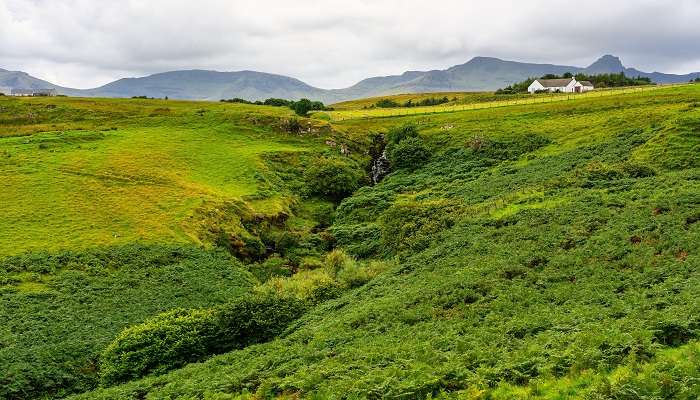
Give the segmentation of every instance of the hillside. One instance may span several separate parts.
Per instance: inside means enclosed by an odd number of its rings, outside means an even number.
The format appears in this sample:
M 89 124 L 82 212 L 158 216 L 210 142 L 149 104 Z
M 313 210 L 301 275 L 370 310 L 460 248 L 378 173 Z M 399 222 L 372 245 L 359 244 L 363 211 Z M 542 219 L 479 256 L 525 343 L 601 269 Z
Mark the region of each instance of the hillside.
M 80 95 L 81 91 L 77 89 L 65 88 L 34 77 L 24 72 L 16 71 L 8 71 L 0 68 L 0 92 L 9 94 L 13 88 L 28 89 L 55 89 L 60 93 L 68 95 Z
M 311 120 L 298 120 L 290 109 L 234 104 L 130 99 L 30 98 L 0 97 L 0 179 L 5 184 L 0 196 L 3 209 L 0 230 L 0 399 L 60 398 L 93 389 L 99 384 L 100 354 L 125 329 L 158 314 L 179 309 L 222 307 L 251 293 L 252 289 L 272 276 L 286 275 L 303 263 L 314 263 L 325 251 L 326 233 L 312 230 L 327 220 L 333 204 L 330 200 L 303 197 L 305 167 L 319 159 L 354 164 L 326 141 L 334 139 L 327 123 Z M 288 264 L 273 263 L 282 254 Z
M 293 114 L 289 109 L 208 103 L 131 100 L 98 100 L 63 98 L 38 98 L 26 99 L 0 98 L 0 179 L 7 185 L 0 195 L 5 217 L 0 222 L 0 255 L 14 254 L 33 249 L 56 250 L 105 244 L 114 245 L 139 240 L 151 242 L 206 243 L 208 233 L 201 225 L 210 211 L 230 201 L 244 199 L 255 212 L 276 213 L 286 209 L 293 202 L 289 187 L 278 178 L 269 158 L 280 154 L 290 158 L 288 168 L 311 154 L 323 152 L 325 147 L 319 137 L 325 128 L 323 123 L 315 122 L 307 127 L 311 136 L 303 137 L 287 130 Z
M 176 71 L 151 75 L 147 77 L 121 79 L 98 88 L 87 91 L 85 95 L 104 97 L 121 97 L 144 96 L 162 98 L 166 97 L 181 99 L 206 100 L 217 100 L 237 97 L 252 100 L 263 100 L 269 98 L 298 99 L 303 98 L 320 98 L 329 99 L 325 91 L 315 88 L 296 79 L 284 76 L 251 71 L 231 72 L 222 72 L 198 70 Z
M 332 235 L 336 247 L 356 257 L 357 263 L 384 263 L 390 267 L 372 279 L 365 279 L 331 295 L 325 289 L 301 319 L 292 323 L 277 338 L 212 357 L 174 371 L 82 394 L 78 399 L 157 399 L 157 398 L 698 398 L 700 311 L 700 84 L 574 102 L 518 105 L 433 115 L 348 120 L 328 126 L 336 140 L 370 148 L 376 134 L 413 123 L 420 134 L 402 139 L 392 130 L 390 153 L 414 157 L 407 149 L 427 147 L 429 155 L 407 160 L 395 159 L 394 171 L 376 186 L 364 186 L 338 204 L 332 219 L 316 227 Z M 299 273 L 328 268 L 306 262 Z M 275 290 L 289 290 L 286 281 L 274 281 Z M 278 111 L 246 106 L 245 113 Z M 152 135 L 148 128 L 124 141 Z M 168 121 L 143 119 L 138 123 L 147 126 Z M 280 260 L 289 260 L 293 253 L 280 254 Z M 287 230 L 295 224 L 291 220 L 280 227 Z
M 463 64 L 450 67 L 444 70 L 420 71 L 408 71 L 398 75 L 367 78 L 350 87 L 330 90 L 313 87 L 297 79 L 280 75 L 251 71 L 224 72 L 201 70 L 172 71 L 136 78 L 124 78 L 97 88 L 82 90 L 62 88 L 18 72 L 0 72 L 0 87 L 39 88 L 56 88 L 61 94 L 96 97 L 123 97 L 144 96 L 148 97 L 199 100 L 217 100 L 236 97 L 251 100 L 261 100 L 274 97 L 297 100 L 303 97 L 330 103 L 373 97 L 410 93 L 460 92 L 493 91 L 528 78 L 552 74 L 560 75 L 567 72 L 595 74 L 624 72 L 628 76 L 648 77 L 657 83 L 684 83 L 700 76 L 700 72 L 682 75 L 666 74 L 657 72 L 649 73 L 625 67 L 617 56 L 605 55 L 587 67 L 529 63 L 503 60 L 491 57 L 476 57 Z

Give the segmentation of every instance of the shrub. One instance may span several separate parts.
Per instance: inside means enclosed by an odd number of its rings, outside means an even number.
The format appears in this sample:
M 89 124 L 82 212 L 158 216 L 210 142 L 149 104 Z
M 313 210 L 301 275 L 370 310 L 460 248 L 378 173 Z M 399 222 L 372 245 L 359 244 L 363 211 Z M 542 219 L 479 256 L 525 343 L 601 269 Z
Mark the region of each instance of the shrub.
M 335 201 L 338 201 L 348 196 L 360 187 L 364 177 L 362 171 L 357 166 L 343 160 L 331 158 L 323 158 L 318 160 L 305 172 L 304 176 L 309 194 L 325 197 Z
M 324 110 L 325 108 L 323 103 L 316 101 L 312 101 L 306 98 L 298 100 L 300 101 L 293 102 L 289 105 L 296 114 L 300 116 L 306 116 L 309 111 L 317 111 Z
M 339 296 L 341 289 L 340 285 L 324 270 L 319 269 L 308 271 L 301 271 L 289 278 L 276 277 L 271 279 L 263 285 L 257 288 L 256 291 L 270 295 L 294 298 L 301 301 L 306 301 L 312 304 L 318 303 Z
M 292 276 L 292 267 L 287 259 L 274 255 L 269 257 L 263 262 L 252 267 L 251 271 L 253 274 L 259 281 L 264 282 L 276 276 Z
M 407 138 L 418 138 L 418 131 L 417 127 L 413 124 L 406 124 L 401 126 L 390 129 L 387 135 L 388 142 L 391 143 L 396 144 Z
M 390 99 L 381 99 L 375 103 L 375 106 L 381 108 L 394 108 L 402 106 L 398 103 Z
M 101 377 L 104 384 L 112 384 L 135 379 L 150 373 L 158 374 L 196 360 L 209 353 L 208 343 L 214 342 L 219 332 L 214 310 L 189 310 L 177 309 L 159 315 L 141 324 L 125 329 L 117 337 L 104 351 L 101 358 Z
M 424 164 L 430 159 L 431 155 L 430 151 L 420 138 L 416 137 L 410 137 L 402 140 L 398 143 L 390 145 L 388 149 L 388 157 L 392 166 L 397 169 L 404 169 L 415 170 Z
M 233 302 L 216 308 L 191 310 L 176 309 L 159 315 L 141 324 L 130 327 L 121 332 L 102 354 L 100 360 L 100 375 L 103 384 L 110 385 L 138 378 L 150 374 L 158 374 L 200 360 L 209 355 L 225 352 L 232 349 L 270 340 L 303 314 L 306 308 L 305 304 L 294 298 L 282 297 L 269 293 L 244 296 Z
M 354 266 L 355 262 L 347 253 L 340 249 L 336 249 L 326 254 L 325 265 L 326 270 L 331 277 L 336 277 L 341 270 L 349 268 Z

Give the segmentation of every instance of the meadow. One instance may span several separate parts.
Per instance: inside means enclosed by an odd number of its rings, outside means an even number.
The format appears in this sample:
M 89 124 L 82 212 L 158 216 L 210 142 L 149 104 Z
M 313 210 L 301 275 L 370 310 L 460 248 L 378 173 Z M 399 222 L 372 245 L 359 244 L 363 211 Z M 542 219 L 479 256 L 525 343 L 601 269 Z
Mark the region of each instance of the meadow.
M 116 100 L 52 98 L 48 99 L 0 99 L 0 178 L 4 186 L 0 194 L 3 216 L 0 222 L 0 255 L 8 255 L 34 249 L 57 250 L 139 241 L 163 243 L 204 243 L 195 220 L 203 209 L 213 208 L 228 200 L 256 197 L 247 203 L 264 213 L 283 208 L 289 202 L 282 186 L 265 163 L 265 155 L 284 153 L 313 153 L 322 151 L 322 142 L 313 133 L 304 137 L 284 131 L 284 124 L 293 118 L 291 111 L 272 107 L 255 108 L 236 105 L 149 100 Z M 316 131 L 323 127 L 307 128 Z
M 23 361 L 35 354 L 70 354 L 71 346 L 92 346 L 91 357 L 66 360 L 50 370 L 66 378 L 39 394 L 49 399 L 75 393 L 74 399 L 297 399 L 427 398 L 456 399 L 693 399 L 699 398 L 700 273 L 700 84 L 544 103 L 514 103 L 508 106 L 406 116 L 356 117 L 331 122 L 300 118 L 310 127 L 291 134 L 284 129 L 288 111 L 255 107 L 172 102 L 185 116 L 157 119 L 168 131 L 199 124 L 198 109 L 211 107 L 208 127 L 217 120 L 222 132 L 194 128 L 176 137 L 198 151 L 214 147 L 198 147 L 183 137 L 201 134 L 232 140 L 223 130 L 249 125 L 255 133 L 229 133 L 246 139 L 238 146 L 250 146 L 252 137 L 284 147 L 270 155 L 260 149 L 246 166 L 265 178 L 233 186 L 211 174 L 191 181 L 209 182 L 214 196 L 235 198 L 226 208 L 197 213 L 200 229 L 238 234 L 249 251 L 259 242 L 271 251 L 253 254 L 210 235 L 199 236 L 219 250 L 178 250 L 174 259 L 148 241 L 134 250 L 143 257 L 110 247 L 129 241 L 109 240 L 107 250 L 81 249 L 68 252 L 25 253 L 4 259 L 3 320 L 11 322 L 1 362 L 23 372 L 25 382 L 42 379 L 40 358 L 33 364 Z M 70 322 L 46 322 L 39 312 L 55 302 L 57 311 L 72 316 L 84 287 L 85 293 L 108 292 L 98 309 L 111 326 L 94 339 L 86 337 L 90 325 L 75 335 L 55 327 L 52 353 L 34 349 L 17 334 L 21 323 L 39 332 Z M 109 300 L 121 300 L 129 278 L 156 286 L 160 275 L 179 283 L 186 294 L 201 289 L 223 269 L 232 274 L 202 298 L 171 299 L 180 289 L 165 289 L 156 308 L 146 302 L 127 316 Z M 384 145 L 393 164 L 390 174 L 374 186 L 357 174 Z M 151 118 L 144 107 L 163 107 L 143 100 L 122 123 L 136 131 Z M 10 141 L 41 137 L 49 123 L 13 125 L 26 136 L 6 135 Z M 183 279 L 165 272 L 143 278 L 149 269 L 185 264 L 179 274 L 203 274 Z M 33 398 L 25 383 L 11 386 L 14 398 Z M 84 286 L 72 271 L 99 276 Z M 350 156 L 340 154 L 340 142 L 352 148 Z M 167 220 L 195 229 L 166 212 Z M 136 133 L 123 140 L 150 141 Z M 59 290 L 69 282 L 76 294 Z M 155 134 L 169 149 L 177 146 Z M 99 117 L 74 124 L 97 124 Z M 32 156 L 42 151 L 35 142 Z
M 392 117 L 439 113 L 451 113 L 460 111 L 484 109 L 519 105 L 548 103 L 563 101 L 580 100 L 593 97 L 618 96 L 622 94 L 631 94 L 646 91 L 660 89 L 670 85 L 664 86 L 654 86 L 622 87 L 599 89 L 590 92 L 574 94 L 560 93 L 547 93 L 534 96 L 527 94 L 516 94 L 496 95 L 492 93 L 440 93 L 428 95 L 400 95 L 381 97 L 371 99 L 345 102 L 332 105 L 333 111 L 318 112 L 314 114 L 317 118 L 335 121 L 341 121 L 350 119 Z M 398 102 L 413 101 L 434 97 L 441 97 L 446 95 L 451 101 L 447 103 L 433 106 L 382 108 L 370 107 L 382 98 Z

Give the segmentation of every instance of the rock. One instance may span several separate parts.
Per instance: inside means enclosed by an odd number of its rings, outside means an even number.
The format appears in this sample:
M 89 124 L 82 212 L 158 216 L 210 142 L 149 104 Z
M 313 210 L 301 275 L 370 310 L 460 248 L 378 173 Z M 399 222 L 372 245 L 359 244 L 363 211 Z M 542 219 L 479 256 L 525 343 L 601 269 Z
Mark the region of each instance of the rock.
M 386 150 L 384 150 L 379 157 L 373 160 L 371 170 L 373 184 L 377 184 L 385 177 L 390 173 L 390 163 L 386 155 Z

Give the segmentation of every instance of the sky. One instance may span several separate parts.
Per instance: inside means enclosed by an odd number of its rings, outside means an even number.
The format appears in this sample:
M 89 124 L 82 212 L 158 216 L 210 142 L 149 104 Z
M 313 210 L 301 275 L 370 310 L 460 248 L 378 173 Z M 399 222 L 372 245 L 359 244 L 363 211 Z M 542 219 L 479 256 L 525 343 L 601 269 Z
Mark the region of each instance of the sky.
M 252 70 L 289 75 L 321 88 L 347 87 L 366 77 L 399 74 L 407 70 L 442 69 L 465 62 L 475 56 L 491 56 L 510 60 L 586 66 L 605 54 L 618 55 L 626 66 L 650 72 L 688 73 L 700 70 L 700 0 L 588 0 L 584 1 L 542 0 L 438 0 L 298 0 L 294 1 L 258 0 L 0 0 L 0 68 L 23 71 L 56 84 L 78 88 L 96 87 L 117 79 L 180 69 L 212 69 L 222 71 Z

